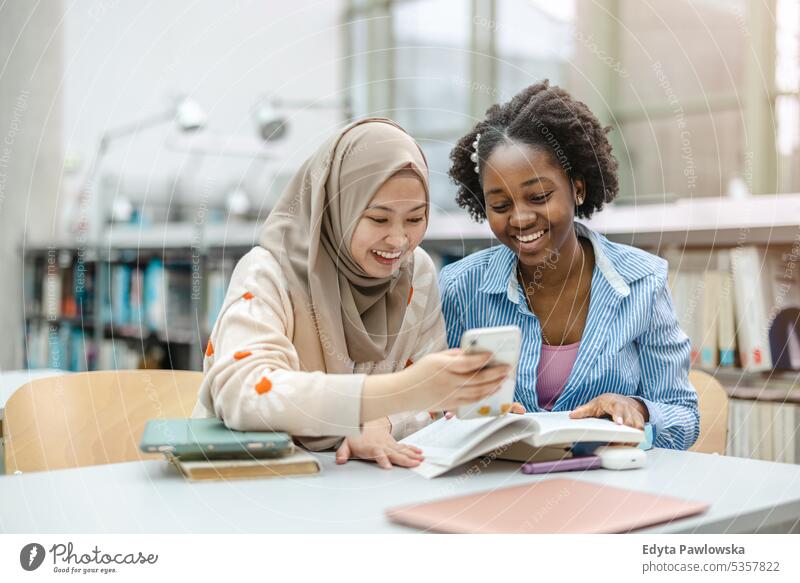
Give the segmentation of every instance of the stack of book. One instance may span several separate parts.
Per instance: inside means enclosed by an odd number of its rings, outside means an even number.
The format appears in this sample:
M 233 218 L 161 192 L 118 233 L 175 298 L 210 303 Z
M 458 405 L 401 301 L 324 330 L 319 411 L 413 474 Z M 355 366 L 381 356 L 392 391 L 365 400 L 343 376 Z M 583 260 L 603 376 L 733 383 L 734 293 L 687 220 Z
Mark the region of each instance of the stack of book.
M 280 432 L 242 432 L 229 429 L 219 419 L 159 419 L 147 421 L 140 447 L 144 453 L 162 453 L 187 479 L 195 481 L 282 477 L 320 473 L 321 469 L 318 459 L 303 450 L 296 449 L 290 435 Z

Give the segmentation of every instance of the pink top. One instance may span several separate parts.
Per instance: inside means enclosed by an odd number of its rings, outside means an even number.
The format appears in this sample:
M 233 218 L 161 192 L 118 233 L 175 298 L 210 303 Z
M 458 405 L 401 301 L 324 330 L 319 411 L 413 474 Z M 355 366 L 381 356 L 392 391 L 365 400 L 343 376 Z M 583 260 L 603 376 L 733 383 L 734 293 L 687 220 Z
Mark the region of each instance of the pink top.
M 580 342 L 568 345 L 556 346 L 542 345 L 541 357 L 537 373 L 537 387 L 538 405 L 550 411 L 562 392 L 575 362 Z

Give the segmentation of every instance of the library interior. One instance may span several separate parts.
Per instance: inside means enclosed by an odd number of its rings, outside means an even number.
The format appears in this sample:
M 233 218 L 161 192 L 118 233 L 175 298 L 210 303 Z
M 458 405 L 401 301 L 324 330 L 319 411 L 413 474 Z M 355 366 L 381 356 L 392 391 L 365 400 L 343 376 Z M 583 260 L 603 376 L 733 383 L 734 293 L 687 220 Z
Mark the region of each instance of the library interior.
M 164 456 L 142 453 L 140 441 L 148 419 L 191 417 L 214 349 L 240 260 L 261 244 L 265 222 L 311 156 L 347 124 L 366 117 L 390 118 L 419 145 L 427 163 L 428 225 L 421 244 L 437 273 L 472 255 L 503 246 L 492 220 L 476 221 L 460 197 L 453 170 L 459 141 L 487 118 L 488 110 L 546 79 L 591 112 L 604 128 L 615 159 L 617 192 L 589 217 L 574 217 L 612 249 L 635 248 L 667 261 L 667 288 L 678 324 L 690 342 L 688 381 L 698 397 L 699 433 L 689 450 L 708 457 L 677 458 L 656 443 L 644 472 L 680 472 L 708 458 L 722 480 L 737 481 L 736 492 L 700 490 L 712 513 L 670 521 L 658 532 L 798 531 L 800 461 L 800 3 L 796 0 L 677 0 L 667 3 L 626 0 L 357 0 L 274 2 L 111 3 L 58 0 L 46 4 L 14 2 L 0 6 L 0 330 L 1 497 L 7 501 L 22 487 L 46 494 L 49 484 L 36 476 L 64 471 L 64 487 L 77 493 L 89 474 L 98 480 L 125 481 L 105 468 Z M 145 518 L 100 518 L 44 507 L 8 512 L 3 530 L 132 528 L 139 519 L 151 530 L 171 529 L 156 507 L 141 510 Z M 365 494 L 363 517 L 340 527 L 360 532 L 414 526 L 402 508 L 385 520 L 378 495 Z M 326 449 L 296 462 L 333 480 L 344 475 Z M 795 509 L 776 518 L 743 504 L 749 478 L 768 504 Z M 267 526 L 241 513 L 240 528 L 309 531 L 324 523 L 277 521 Z M 180 502 L 173 502 L 183 514 L 182 530 L 213 531 L 230 527 L 210 514 L 194 523 Z M 294 517 L 304 517 L 303 498 L 280 480 L 272 480 Z M 408 493 L 395 492 L 392 506 L 429 498 L 425 484 L 410 481 Z M 372 465 L 347 463 L 359 487 L 368 487 Z M 112 511 L 102 495 L 81 507 Z M 487 471 L 464 491 L 493 484 Z M 208 471 L 200 462 L 185 462 L 182 473 Z M 606 483 L 634 488 L 619 471 Z M 223 492 L 207 490 L 206 504 L 222 503 Z M 139 466 L 121 465 L 133 485 Z M 276 379 L 253 392 L 278 391 Z M 16 472 L 29 482 L 10 482 Z

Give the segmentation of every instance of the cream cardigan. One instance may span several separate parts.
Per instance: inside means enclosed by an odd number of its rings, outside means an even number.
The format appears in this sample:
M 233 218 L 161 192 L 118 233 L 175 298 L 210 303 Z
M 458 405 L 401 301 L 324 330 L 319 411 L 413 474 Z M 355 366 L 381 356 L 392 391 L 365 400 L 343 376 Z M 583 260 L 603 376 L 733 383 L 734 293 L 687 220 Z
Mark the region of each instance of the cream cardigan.
M 220 313 L 212 331 L 203 366 L 204 378 L 193 417 L 219 417 L 232 429 L 287 431 L 309 449 L 319 450 L 337 446 L 344 436 L 359 435 L 361 395 L 366 374 L 394 372 L 401 370 L 426 354 L 446 349 L 447 345 L 435 267 L 427 253 L 419 247 L 414 251 L 414 270 L 408 308 L 398 336 L 387 359 L 382 362 L 353 365 L 353 374 L 331 374 L 303 371 L 292 340 L 294 323 L 293 311 L 286 280 L 279 264 L 270 252 L 256 246 L 237 263 Z M 393 437 L 399 439 L 416 431 L 431 421 L 428 412 L 408 412 L 390 416 Z

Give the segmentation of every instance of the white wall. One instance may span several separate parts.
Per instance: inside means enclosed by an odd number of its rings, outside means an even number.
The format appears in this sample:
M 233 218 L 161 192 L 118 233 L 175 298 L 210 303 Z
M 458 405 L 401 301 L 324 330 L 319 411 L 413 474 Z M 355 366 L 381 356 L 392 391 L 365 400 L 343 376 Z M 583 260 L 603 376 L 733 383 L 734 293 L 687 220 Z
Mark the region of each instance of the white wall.
M 19 368 L 22 364 L 23 313 L 21 243 L 23 235 L 41 238 L 50 234 L 55 223 L 59 177 L 62 165 L 62 111 L 59 85 L 61 78 L 63 28 L 61 24 L 62 1 L 54 0 L 45 5 L 21 0 L 10 0 L 0 3 L 0 370 Z
M 250 114 L 259 95 L 276 95 L 285 99 L 341 100 L 343 38 L 340 23 L 343 2 L 322 0 L 270 1 L 114 2 L 108 3 L 67 0 L 65 23 L 65 77 L 64 128 L 66 152 L 77 155 L 85 170 L 90 154 L 104 129 L 127 124 L 162 111 L 171 95 L 189 94 L 203 106 L 209 116 L 208 135 L 224 138 L 232 135 L 253 141 L 254 151 L 259 146 Z M 266 162 L 257 158 L 188 155 L 165 147 L 166 141 L 175 142 L 174 129 L 167 127 L 148 129 L 115 143 L 100 173 L 123 178 L 120 190 L 130 197 L 151 201 L 175 195 L 175 199 L 214 202 L 233 184 L 241 182 L 259 207 L 272 187 L 273 174 L 293 170 L 343 118 L 342 110 L 293 112 L 290 137 L 267 150 L 276 157 Z M 106 197 L 117 191 L 105 187 Z

